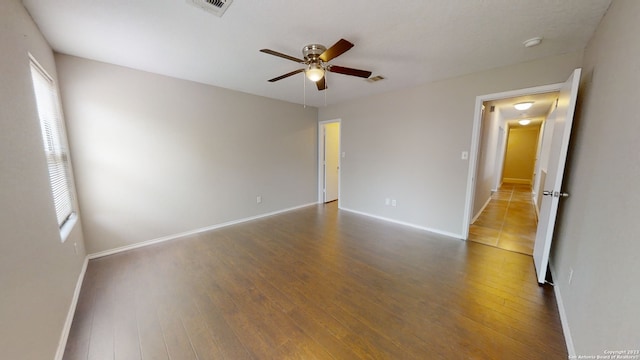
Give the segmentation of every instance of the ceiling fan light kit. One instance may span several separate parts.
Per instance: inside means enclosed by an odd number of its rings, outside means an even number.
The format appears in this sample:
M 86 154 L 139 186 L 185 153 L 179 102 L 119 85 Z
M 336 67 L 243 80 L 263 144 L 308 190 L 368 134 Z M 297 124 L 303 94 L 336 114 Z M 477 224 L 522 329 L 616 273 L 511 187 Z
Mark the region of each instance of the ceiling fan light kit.
M 311 81 L 316 82 L 323 78 L 325 74 L 325 70 L 321 67 L 323 66 L 321 65 L 313 63 L 311 65 L 310 63 L 308 68 L 305 72 L 306 77 Z
M 302 48 L 303 59 L 301 59 L 268 49 L 260 49 L 261 52 L 293 61 L 305 66 L 305 68 L 298 69 L 267 81 L 272 82 L 278 81 L 304 71 L 306 77 L 315 83 L 319 91 L 327 89 L 325 78 L 325 74 L 327 71 L 356 77 L 367 78 L 372 75 L 370 71 L 361 70 L 333 65 L 328 63 L 333 59 L 343 54 L 354 46 L 352 43 L 344 39 L 340 39 L 337 43 L 327 49 L 325 46 L 318 44 L 310 44 Z

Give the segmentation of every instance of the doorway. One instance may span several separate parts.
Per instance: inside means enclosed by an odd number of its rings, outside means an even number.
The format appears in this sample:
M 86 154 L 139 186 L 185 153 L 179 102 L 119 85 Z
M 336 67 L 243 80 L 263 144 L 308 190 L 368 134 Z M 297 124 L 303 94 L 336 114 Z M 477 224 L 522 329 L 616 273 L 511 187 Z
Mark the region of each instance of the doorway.
M 471 208 L 471 219 L 466 230 L 468 240 L 528 255 L 533 255 L 537 224 L 537 183 L 541 171 L 540 150 L 543 146 L 542 129 L 546 120 L 553 112 L 559 91 L 539 91 L 537 87 L 530 92 L 483 101 L 482 105 L 479 142 L 476 154 L 476 170 L 474 175 L 473 202 Z M 513 104 L 531 103 L 531 107 L 524 110 L 515 109 Z
M 577 100 L 582 69 L 576 68 L 572 72 L 564 83 L 483 96 L 477 96 L 476 101 L 476 113 L 474 117 L 473 130 L 465 207 L 465 215 L 463 219 L 463 235 L 466 240 L 469 236 L 469 227 L 476 196 L 476 178 L 478 178 L 478 157 L 481 141 L 480 132 L 484 113 L 480 108 L 485 101 L 505 99 L 514 97 L 553 92 L 558 92 L 557 98 L 547 118 L 542 137 L 542 145 L 541 154 L 545 154 L 545 148 L 549 149 L 546 156 L 542 155 L 539 162 L 548 161 L 546 169 L 546 177 L 542 170 L 536 176 L 537 181 L 544 177 L 544 182 L 541 182 L 542 196 L 539 204 L 540 208 L 533 254 L 533 261 L 535 265 L 538 283 L 543 285 L 546 281 L 546 276 L 548 269 L 550 252 L 560 199 L 570 196 L 562 187 L 564 173 L 572 126 Z
M 326 121 L 320 122 L 318 132 L 318 148 L 319 180 L 318 178 L 319 189 L 318 202 L 325 203 L 339 201 L 340 193 L 340 141 L 341 123 L 340 119 Z

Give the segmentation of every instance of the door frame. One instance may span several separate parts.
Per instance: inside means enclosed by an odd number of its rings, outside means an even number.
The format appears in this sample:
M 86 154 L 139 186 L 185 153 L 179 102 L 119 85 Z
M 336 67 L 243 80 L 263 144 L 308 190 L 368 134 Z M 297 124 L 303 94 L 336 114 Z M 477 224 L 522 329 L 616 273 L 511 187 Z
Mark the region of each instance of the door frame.
M 482 106 L 484 102 L 516 97 L 546 93 L 559 91 L 565 83 L 556 83 L 547 85 L 533 87 L 490 94 L 476 96 L 472 135 L 469 156 L 469 163 L 467 185 L 465 201 L 465 206 L 461 233 L 464 240 L 468 240 L 469 234 L 469 228 L 473 214 L 473 204 L 476 188 L 476 181 L 480 140 L 482 125 Z
M 341 161 L 342 157 L 341 153 L 342 145 L 342 133 L 341 118 L 321 121 L 318 122 L 318 162 L 318 203 L 320 204 L 324 203 L 324 188 L 325 178 L 324 155 L 325 150 L 324 135 L 323 128 L 324 130 L 324 125 L 331 123 L 338 123 L 340 128 L 338 143 L 338 151 L 339 155 L 338 164 L 340 170 L 338 172 L 338 204 L 340 203 L 341 195 Z

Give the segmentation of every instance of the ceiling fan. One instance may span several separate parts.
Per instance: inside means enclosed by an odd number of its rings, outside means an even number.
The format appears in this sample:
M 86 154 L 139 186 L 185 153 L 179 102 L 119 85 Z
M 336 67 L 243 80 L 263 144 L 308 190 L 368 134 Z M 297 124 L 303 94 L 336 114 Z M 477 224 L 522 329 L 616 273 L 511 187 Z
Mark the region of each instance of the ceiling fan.
M 367 78 L 371 75 L 370 71 L 355 69 L 329 64 L 329 61 L 339 56 L 352 48 L 355 45 L 345 39 L 341 39 L 328 49 L 324 46 L 319 44 L 312 44 L 305 46 L 302 50 L 304 59 L 301 59 L 268 49 L 260 49 L 261 52 L 280 57 L 306 66 L 305 67 L 288 73 L 269 80 L 269 82 L 275 82 L 299 73 L 304 72 L 307 78 L 316 83 L 318 90 L 323 90 L 327 89 L 325 75 L 326 71 L 363 78 Z

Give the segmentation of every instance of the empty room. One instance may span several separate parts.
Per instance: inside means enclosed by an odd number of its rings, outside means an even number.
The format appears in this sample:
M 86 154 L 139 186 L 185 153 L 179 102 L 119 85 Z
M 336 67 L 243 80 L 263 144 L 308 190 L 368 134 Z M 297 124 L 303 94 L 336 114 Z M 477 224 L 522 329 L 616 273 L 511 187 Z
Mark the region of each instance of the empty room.
M 640 222 L 640 193 L 634 188 L 640 175 L 640 123 L 634 104 L 640 96 L 640 2 L 633 0 L 339 2 L 211 0 L 3 0 L 0 5 L 0 359 L 640 359 Z

